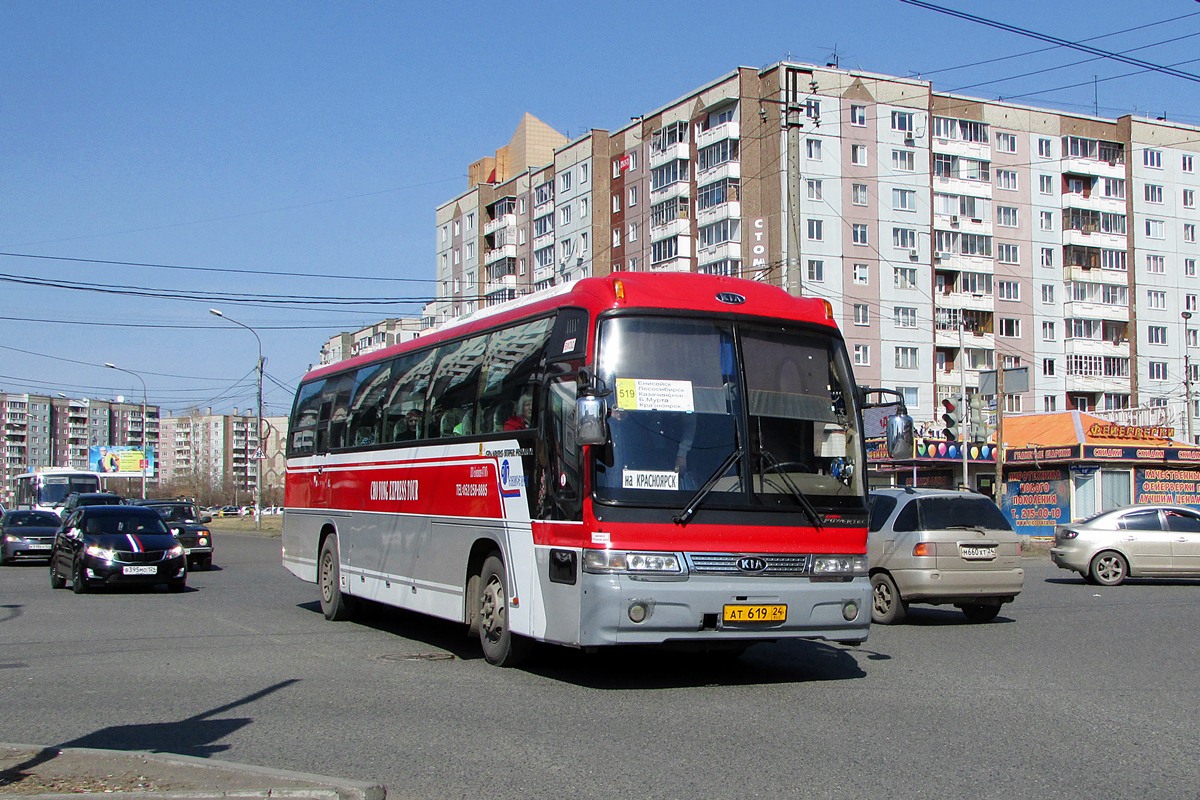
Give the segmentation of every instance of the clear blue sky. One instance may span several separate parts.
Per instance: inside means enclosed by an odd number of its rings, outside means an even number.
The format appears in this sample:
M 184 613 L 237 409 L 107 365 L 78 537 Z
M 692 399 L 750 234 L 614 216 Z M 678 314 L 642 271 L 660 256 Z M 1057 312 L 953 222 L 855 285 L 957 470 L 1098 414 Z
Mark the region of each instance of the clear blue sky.
M 844 68 L 932 79 L 935 90 L 964 93 L 1090 113 L 1098 97 L 1100 114 L 1149 113 L 1200 125 L 1200 83 L 1108 61 L 1081 62 L 1090 56 L 892 0 L 550 3 L 372 2 L 70 2 L 5 0 L 0 7 L 0 346 L 0 390 L 140 400 L 141 383 L 102 365 L 109 361 L 144 376 L 151 402 L 170 409 L 252 407 L 256 345 L 250 333 L 207 314 L 212 306 L 260 331 L 267 360 L 267 413 L 285 414 L 293 387 L 329 336 L 385 317 L 419 314 L 422 302 L 362 306 L 330 301 L 302 309 L 211 299 L 174 299 L 160 295 L 223 292 L 242 297 L 428 298 L 433 293 L 434 208 L 466 189 L 466 165 L 505 144 L 526 111 L 573 138 L 593 127 L 612 129 L 742 65 L 762 66 L 786 59 L 824 64 L 836 55 Z M 1200 74 L 1200 4 L 1191 0 L 987 3 L 941 0 L 938 4 L 1050 35 Z M 104 293 L 49 286 L 50 281 L 99 286 Z

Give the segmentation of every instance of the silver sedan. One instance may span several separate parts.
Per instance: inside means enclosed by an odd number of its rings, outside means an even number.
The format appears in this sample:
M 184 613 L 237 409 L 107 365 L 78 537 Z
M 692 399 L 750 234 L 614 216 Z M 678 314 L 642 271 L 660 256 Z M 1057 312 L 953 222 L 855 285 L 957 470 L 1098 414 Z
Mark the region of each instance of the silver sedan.
M 1200 510 L 1186 506 L 1155 505 L 1135 505 L 1102 512 L 1080 521 L 1057 527 L 1051 557 L 1056 566 L 1077 572 L 1089 582 L 1108 586 L 1118 585 L 1129 577 L 1200 577 Z

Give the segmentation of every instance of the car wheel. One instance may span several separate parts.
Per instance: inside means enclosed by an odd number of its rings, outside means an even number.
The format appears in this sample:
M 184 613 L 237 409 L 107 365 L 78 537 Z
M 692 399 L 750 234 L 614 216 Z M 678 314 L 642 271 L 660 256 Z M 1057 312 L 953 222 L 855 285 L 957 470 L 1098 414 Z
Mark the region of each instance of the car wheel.
M 212 560 L 211 556 L 206 556 L 200 563 L 200 569 L 203 571 L 208 571 L 212 569 Z
M 1093 558 L 1090 565 L 1089 576 L 1094 583 L 1106 586 L 1115 586 L 1121 584 L 1128 576 L 1128 563 L 1124 556 L 1114 551 L 1103 551 Z
M 353 617 L 353 598 L 342 593 L 340 589 L 340 568 L 337 535 L 330 535 L 323 541 L 318 562 L 318 583 L 320 591 L 320 602 L 322 611 L 326 619 L 333 621 L 341 621 Z
M 507 667 L 517 666 L 527 658 L 532 646 L 532 641 L 512 633 L 507 618 L 509 593 L 507 587 L 507 576 L 503 562 L 497 554 L 491 554 L 484 562 L 480 574 L 478 608 L 478 623 L 481 646 L 486 660 L 493 665 Z
M 54 557 L 52 555 L 49 567 L 49 571 L 50 585 L 52 589 L 61 589 L 65 587 L 66 583 L 65 579 L 57 573 Z
M 71 589 L 76 594 L 81 594 L 86 593 L 89 589 L 88 583 L 84 573 L 83 558 L 76 558 L 73 563 Z
M 872 621 L 877 624 L 893 624 L 901 622 L 907 616 L 908 604 L 903 599 L 892 578 L 887 573 L 879 572 L 871 576 L 872 590 Z
M 998 615 L 1001 605 L 981 604 L 967 604 L 959 607 L 960 609 L 971 623 L 982 623 L 990 621 Z

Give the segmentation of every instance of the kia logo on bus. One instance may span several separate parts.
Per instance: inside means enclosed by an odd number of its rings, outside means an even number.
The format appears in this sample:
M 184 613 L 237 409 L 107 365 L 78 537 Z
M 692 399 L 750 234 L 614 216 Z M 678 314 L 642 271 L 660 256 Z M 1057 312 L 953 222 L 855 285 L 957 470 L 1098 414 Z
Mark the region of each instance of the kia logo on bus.
M 737 561 L 737 566 L 740 571 L 747 572 L 761 572 L 767 569 L 768 564 L 764 558 L 758 557 L 742 557 Z
M 720 302 L 733 305 L 739 305 L 745 303 L 746 299 L 744 296 L 733 292 L 721 292 L 716 295 L 716 299 Z

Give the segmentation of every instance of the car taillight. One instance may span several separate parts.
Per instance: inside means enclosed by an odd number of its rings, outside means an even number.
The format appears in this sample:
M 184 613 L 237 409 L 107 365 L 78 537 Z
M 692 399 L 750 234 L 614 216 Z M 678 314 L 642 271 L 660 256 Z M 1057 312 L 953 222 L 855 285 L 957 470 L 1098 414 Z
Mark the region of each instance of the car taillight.
M 1056 539 L 1062 540 L 1073 539 L 1077 537 L 1078 533 L 1077 531 L 1070 529 L 1060 529 L 1056 534 Z
M 931 557 L 935 555 L 935 548 L 933 543 L 922 542 L 915 545 L 913 549 L 913 556 L 918 557 Z

